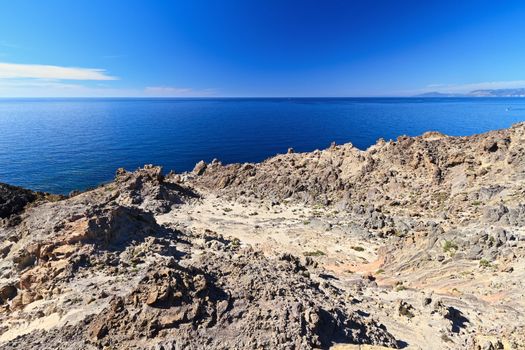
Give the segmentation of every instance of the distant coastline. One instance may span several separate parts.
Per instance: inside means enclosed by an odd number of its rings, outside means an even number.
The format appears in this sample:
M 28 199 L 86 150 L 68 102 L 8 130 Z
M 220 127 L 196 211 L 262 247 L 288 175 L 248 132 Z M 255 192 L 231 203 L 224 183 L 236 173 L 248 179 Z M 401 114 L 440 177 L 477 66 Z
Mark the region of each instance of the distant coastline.
M 434 91 L 416 95 L 415 97 L 440 97 L 444 98 L 449 97 L 525 97 L 525 88 L 519 88 L 515 89 L 484 89 L 474 90 L 470 92 L 461 94 L 459 93 L 454 93 L 440 92 Z

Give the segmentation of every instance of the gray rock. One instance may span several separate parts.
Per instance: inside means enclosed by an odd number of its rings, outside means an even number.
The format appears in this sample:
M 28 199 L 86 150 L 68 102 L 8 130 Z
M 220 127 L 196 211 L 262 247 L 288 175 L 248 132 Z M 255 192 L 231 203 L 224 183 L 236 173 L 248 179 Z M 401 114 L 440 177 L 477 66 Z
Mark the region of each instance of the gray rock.
M 195 166 L 193 170 L 193 172 L 194 174 L 199 176 L 203 175 L 207 168 L 207 164 L 205 161 L 201 160 Z

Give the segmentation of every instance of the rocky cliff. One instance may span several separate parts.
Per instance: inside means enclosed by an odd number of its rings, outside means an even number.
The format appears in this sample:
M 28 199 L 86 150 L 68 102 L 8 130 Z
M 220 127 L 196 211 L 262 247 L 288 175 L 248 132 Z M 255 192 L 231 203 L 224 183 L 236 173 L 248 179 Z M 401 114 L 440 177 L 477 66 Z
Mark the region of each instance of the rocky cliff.
M 101 348 L 138 349 L 359 348 L 359 343 L 391 348 L 450 349 L 503 349 L 524 348 L 525 301 L 525 123 L 510 128 L 467 137 L 451 137 L 433 132 L 417 137 L 400 137 L 395 141 L 380 141 L 365 151 L 349 145 L 333 145 L 322 151 L 278 155 L 258 164 L 199 163 L 191 173 L 162 175 L 160 167 L 147 166 L 132 173 L 119 168 L 113 181 L 96 189 L 65 198 L 37 193 L 7 185 L 0 185 L 0 347 L 7 349 L 96 349 Z

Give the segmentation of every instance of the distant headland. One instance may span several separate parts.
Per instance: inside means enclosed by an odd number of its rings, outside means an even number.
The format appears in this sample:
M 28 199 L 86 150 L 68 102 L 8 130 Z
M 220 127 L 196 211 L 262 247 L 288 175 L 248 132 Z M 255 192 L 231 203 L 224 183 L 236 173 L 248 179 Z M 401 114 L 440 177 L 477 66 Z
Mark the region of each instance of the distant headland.
M 525 97 L 525 88 L 515 88 L 513 89 L 480 89 L 471 91 L 467 93 L 452 93 L 440 92 L 434 91 L 416 95 L 416 97 Z

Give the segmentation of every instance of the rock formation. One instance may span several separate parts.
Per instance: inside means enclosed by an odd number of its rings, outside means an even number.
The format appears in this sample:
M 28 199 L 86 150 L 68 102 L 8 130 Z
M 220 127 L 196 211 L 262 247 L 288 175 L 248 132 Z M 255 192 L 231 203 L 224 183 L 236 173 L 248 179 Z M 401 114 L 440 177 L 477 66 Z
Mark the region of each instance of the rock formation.
M 0 184 L 0 346 L 4 349 L 134 349 L 267 349 L 359 348 L 358 343 L 388 348 L 453 349 L 517 349 L 525 347 L 525 123 L 510 128 L 467 137 L 451 137 L 434 132 L 417 137 L 400 137 L 395 141 L 382 141 L 364 151 L 347 144 L 308 153 L 287 152 L 257 164 L 198 163 L 191 173 L 162 175 L 161 168 L 149 165 L 132 173 L 119 168 L 113 181 L 95 189 L 63 198 Z

